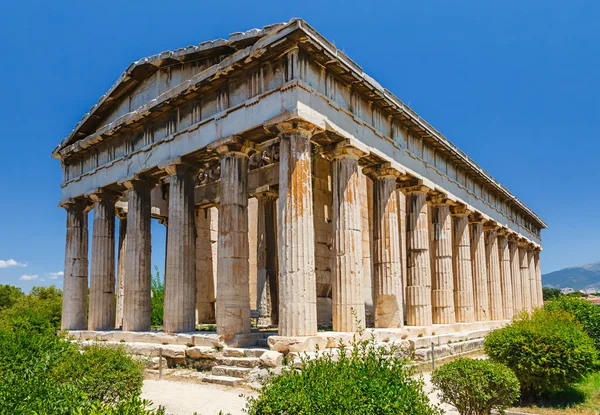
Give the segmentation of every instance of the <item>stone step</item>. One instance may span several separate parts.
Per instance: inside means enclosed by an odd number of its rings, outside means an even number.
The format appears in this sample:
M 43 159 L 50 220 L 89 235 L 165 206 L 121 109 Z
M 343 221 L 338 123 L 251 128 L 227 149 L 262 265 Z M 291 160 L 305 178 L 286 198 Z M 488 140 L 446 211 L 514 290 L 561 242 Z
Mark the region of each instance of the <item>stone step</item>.
M 217 364 L 223 366 L 234 366 L 248 368 L 252 368 L 257 367 L 260 363 L 260 359 L 255 357 L 225 357 L 217 359 Z
M 224 376 L 238 378 L 242 379 L 246 379 L 252 369 L 243 367 L 231 366 L 213 366 L 211 371 L 212 375 L 219 376 Z
M 207 383 L 217 384 L 221 385 L 230 386 L 234 387 L 240 385 L 244 380 L 236 377 L 225 376 L 209 375 L 205 377 L 204 376 L 203 381 Z
M 268 349 L 256 348 L 226 348 L 222 350 L 222 355 L 225 357 L 251 357 L 260 358 Z
M 257 340 L 257 346 L 259 347 L 263 347 L 268 348 L 268 337 L 266 338 L 261 338 Z

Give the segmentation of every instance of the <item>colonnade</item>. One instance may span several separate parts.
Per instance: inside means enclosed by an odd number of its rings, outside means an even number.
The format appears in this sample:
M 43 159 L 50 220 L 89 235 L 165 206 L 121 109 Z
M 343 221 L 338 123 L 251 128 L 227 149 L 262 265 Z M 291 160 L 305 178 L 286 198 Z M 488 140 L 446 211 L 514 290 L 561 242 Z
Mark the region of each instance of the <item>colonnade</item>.
M 539 247 L 444 194 L 384 162 L 361 167 L 363 151 L 344 143 L 329 151 L 333 176 L 332 317 L 333 331 L 354 331 L 365 316 L 361 211 L 359 200 L 359 170 L 373 180 L 373 282 L 375 328 L 395 328 L 405 324 L 417 326 L 509 319 L 522 310 L 529 310 L 542 304 Z M 207 256 L 210 251 L 210 211 L 194 205 L 195 168 L 180 159 L 159 166 L 169 186 L 169 214 L 166 262 L 164 327 L 165 332 L 193 332 L 196 322 L 216 319 L 217 332 L 226 336 L 250 332 L 248 209 L 248 161 L 254 146 L 236 136 L 210 144 L 209 149 L 220 156 L 218 235 L 216 288 L 212 276 L 212 259 Z M 150 331 L 151 279 L 150 191 L 156 183 L 139 175 L 119 182 L 122 195 L 127 201 L 127 216 L 114 207 L 121 194 L 102 189 L 62 204 L 67 211 L 67 231 L 62 328 L 69 330 L 109 330 L 122 322 L 123 331 Z M 258 293 L 271 298 L 271 302 L 260 301 L 259 316 L 272 315 L 282 336 L 301 336 L 317 334 L 317 309 L 311 149 L 311 129 L 301 123 L 289 122 L 279 124 L 279 185 L 276 193 L 271 190 L 254 195 L 258 200 Z M 94 216 L 88 310 L 88 210 L 94 208 Z M 119 217 L 117 280 L 115 284 L 115 217 Z

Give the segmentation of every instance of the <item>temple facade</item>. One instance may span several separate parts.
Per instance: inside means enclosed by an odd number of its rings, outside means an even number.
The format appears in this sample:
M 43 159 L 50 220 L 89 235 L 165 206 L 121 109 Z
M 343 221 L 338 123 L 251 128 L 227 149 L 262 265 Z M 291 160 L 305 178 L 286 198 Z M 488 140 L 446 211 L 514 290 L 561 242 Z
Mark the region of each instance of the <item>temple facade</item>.
M 301 19 L 234 34 L 228 38 L 163 53 L 134 62 L 53 152 L 63 168 L 62 201 L 67 217 L 62 329 L 73 330 L 145 332 L 150 330 L 151 280 L 151 219 L 157 219 L 167 227 L 165 278 L 164 332 L 192 333 L 198 323 L 215 323 L 217 333 L 227 338 L 251 332 L 253 324 L 276 327 L 280 336 L 315 336 L 321 323 L 338 332 L 354 332 L 359 325 L 385 329 L 503 320 L 542 304 L 540 231 L 547 226 L 539 217 L 410 108 L 371 78 L 354 62 Z M 93 224 L 87 224 L 92 209 Z

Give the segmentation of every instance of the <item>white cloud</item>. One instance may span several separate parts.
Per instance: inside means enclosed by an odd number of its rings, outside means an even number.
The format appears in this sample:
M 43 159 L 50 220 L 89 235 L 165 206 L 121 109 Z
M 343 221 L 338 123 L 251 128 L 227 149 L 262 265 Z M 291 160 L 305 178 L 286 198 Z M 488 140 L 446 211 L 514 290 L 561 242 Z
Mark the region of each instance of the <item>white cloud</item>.
M 25 263 L 20 263 L 13 259 L 9 259 L 7 260 L 0 260 L 0 268 L 19 267 L 25 267 L 28 265 Z
M 37 274 L 33 275 L 29 275 L 25 274 L 20 277 L 20 280 L 27 281 L 29 281 L 34 280 L 38 278 L 38 276 Z
M 50 279 L 57 279 L 65 275 L 63 271 L 58 271 L 60 272 L 53 272 L 47 273 Z

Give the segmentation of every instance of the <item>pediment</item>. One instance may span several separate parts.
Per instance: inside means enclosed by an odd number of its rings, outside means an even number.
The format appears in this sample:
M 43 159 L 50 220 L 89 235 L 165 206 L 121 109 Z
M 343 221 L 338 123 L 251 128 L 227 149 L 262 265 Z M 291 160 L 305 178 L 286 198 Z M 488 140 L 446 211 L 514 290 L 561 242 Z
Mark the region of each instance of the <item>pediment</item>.
M 269 25 L 259 29 L 254 29 L 244 32 L 233 33 L 226 39 L 220 39 L 204 42 L 198 45 L 160 53 L 132 63 L 121 75 L 109 90 L 97 102 L 53 152 L 56 153 L 65 147 L 95 132 L 102 127 L 139 108 L 165 92 L 190 79 L 195 75 L 216 64 L 237 51 L 252 45 L 264 36 L 292 22 Z

